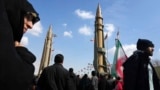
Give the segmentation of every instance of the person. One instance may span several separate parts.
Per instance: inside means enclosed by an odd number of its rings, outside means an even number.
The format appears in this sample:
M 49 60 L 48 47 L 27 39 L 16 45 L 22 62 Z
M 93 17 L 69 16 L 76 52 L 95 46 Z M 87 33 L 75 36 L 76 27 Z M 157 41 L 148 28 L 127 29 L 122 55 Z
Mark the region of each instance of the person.
M 107 89 L 105 90 L 113 90 L 115 87 L 115 80 L 111 74 L 108 74 L 107 82 L 106 87 Z
M 77 84 L 76 89 L 79 90 L 80 90 L 79 87 L 80 81 L 81 79 L 79 74 L 77 74 L 76 77 L 76 82 Z
M 69 87 L 68 83 L 69 85 L 69 74 L 68 70 L 63 67 L 64 56 L 61 54 L 57 54 L 54 59 L 55 64 L 54 62 L 54 64 L 43 69 L 42 74 L 40 76 L 37 84 L 38 90 L 69 90 L 68 87 L 69 89 L 68 85 Z
M 32 81 L 32 84 L 29 90 L 36 90 L 38 78 L 40 78 L 36 75 L 35 75 Z
M 98 90 L 108 90 L 107 87 L 107 80 L 106 75 L 108 74 L 104 73 L 100 73 L 99 78 L 98 86 Z
M 80 79 L 79 86 L 78 90 L 90 90 L 90 87 L 91 81 L 88 76 L 87 74 L 84 74 L 82 78 Z
M 115 82 L 115 86 L 114 90 L 123 90 L 123 82 L 121 77 L 117 76 Z
M 40 19 L 37 12 L 35 10 L 30 2 L 27 1 L 29 0 L 0 0 L 0 45 L 0 61 L 1 59 L 0 68 L 0 90 L 28 90 L 30 87 L 32 83 L 32 80 L 34 76 L 34 67 L 33 63 L 36 59 L 35 55 L 32 53 L 25 47 L 20 44 L 21 39 L 23 35 L 27 30 L 27 29 L 31 29 L 36 22 L 40 20 Z
M 151 65 L 150 56 L 154 55 L 153 54 L 154 49 L 154 45 L 151 40 L 145 39 L 138 39 L 137 44 L 137 49 L 126 61 L 123 65 L 124 69 L 123 74 L 124 72 L 124 80 L 123 78 L 124 84 L 123 89 L 126 90 L 160 90 L 160 86 L 156 72 L 152 64 Z
M 91 82 L 92 88 L 93 86 L 92 90 L 98 90 L 98 78 L 96 72 L 97 71 L 92 71 L 91 74 L 92 75 Z
M 69 90 L 77 90 L 78 83 L 77 82 L 77 78 L 73 71 L 73 68 L 69 68 L 69 80 L 70 78 L 69 82 L 70 80 L 69 85 Z

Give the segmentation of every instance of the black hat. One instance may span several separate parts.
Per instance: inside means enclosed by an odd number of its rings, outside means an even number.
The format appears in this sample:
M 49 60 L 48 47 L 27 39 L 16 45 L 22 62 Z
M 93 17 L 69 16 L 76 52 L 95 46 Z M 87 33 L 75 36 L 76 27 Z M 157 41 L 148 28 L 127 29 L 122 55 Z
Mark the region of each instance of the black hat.
M 61 54 L 57 54 L 55 57 L 54 61 L 56 62 L 54 63 L 62 63 L 64 58 L 65 57 Z
M 152 41 L 145 39 L 138 39 L 137 44 L 137 49 L 140 50 L 144 51 L 146 48 L 150 47 L 154 47 L 154 43 L 153 45 Z

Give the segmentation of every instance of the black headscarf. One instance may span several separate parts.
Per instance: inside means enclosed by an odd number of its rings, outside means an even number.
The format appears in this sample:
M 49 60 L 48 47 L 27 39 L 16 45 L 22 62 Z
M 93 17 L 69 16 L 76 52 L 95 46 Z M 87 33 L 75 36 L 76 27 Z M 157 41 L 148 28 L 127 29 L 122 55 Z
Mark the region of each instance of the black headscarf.
M 14 5 L 15 8 L 11 9 L 13 8 L 10 8 L 12 4 L 10 6 L 10 4 L 5 5 L 9 8 L 7 8 L 8 17 L 10 24 L 12 28 L 14 41 L 18 41 L 20 42 L 23 35 L 23 34 L 24 18 L 26 14 L 30 14 L 34 16 L 32 17 L 34 17 L 32 21 L 33 21 L 33 25 L 34 24 L 40 20 L 39 16 L 38 15 L 38 14 L 30 3 L 26 0 L 25 2 L 18 3 L 18 5 Z M 10 2 L 12 3 L 12 1 Z M 19 7 L 20 6 L 22 7 Z

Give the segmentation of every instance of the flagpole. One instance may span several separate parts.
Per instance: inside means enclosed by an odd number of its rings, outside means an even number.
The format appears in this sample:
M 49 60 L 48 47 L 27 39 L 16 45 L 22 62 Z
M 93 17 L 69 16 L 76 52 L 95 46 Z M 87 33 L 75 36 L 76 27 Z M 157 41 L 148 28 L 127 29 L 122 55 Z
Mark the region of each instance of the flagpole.
M 120 51 L 117 49 L 117 45 L 119 41 L 119 29 L 118 27 L 117 35 L 115 39 L 115 52 L 114 59 L 112 64 L 113 66 L 111 68 L 111 74 L 113 74 L 113 76 L 116 76 L 116 66 L 115 68 L 116 64 L 115 58 L 117 58 L 116 52 Z
M 114 76 L 118 76 L 122 78 L 123 78 L 123 71 L 121 69 L 122 63 L 126 62 L 124 61 L 127 60 L 128 57 L 127 56 L 124 50 L 120 41 L 119 40 L 119 31 L 118 29 L 116 40 L 115 38 L 116 43 L 115 47 L 116 46 L 114 58 L 111 70 L 111 74 Z
M 106 64 L 107 67 L 106 68 L 109 74 L 110 72 L 110 65 L 109 67 L 110 64 L 108 58 L 108 39 L 107 41 L 108 37 L 108 32 L 107 32 L 104 38 L 105 41 L 106 39 L 106 54 L 105 58 L 106 62 L 107 66 Z
M 119 28 L 118 28 L 116 40 L 119 40 L 119 36 L 120 32 L 119 33 Z M 125 52 L 123 48 L 121 49 Z M 122 47 L 121 43 L 120 44 Z M 125 54 L 126 56 L 126 53 Z
M 119 29 L 118 27 L 117 35 L 116 39 L 119 39 Z
M 107 56 L 106 54 L 107 58 L 108 61 L 108 39 L 107 41 L 108 37 L 108 32 L 107 32 L 104 38 L 104 41 L 105 39 L 107 44 L 106 45 L 107 54 L 106 52 Z

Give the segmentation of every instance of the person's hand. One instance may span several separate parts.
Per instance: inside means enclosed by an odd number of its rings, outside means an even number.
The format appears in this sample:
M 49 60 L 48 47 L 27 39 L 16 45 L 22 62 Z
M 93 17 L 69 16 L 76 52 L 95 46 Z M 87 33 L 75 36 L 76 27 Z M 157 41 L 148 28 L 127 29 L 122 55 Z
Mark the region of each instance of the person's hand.
M 19 43 L 21 42 L 15 41 L 15 47 L 19 47 L 24 46 Z

